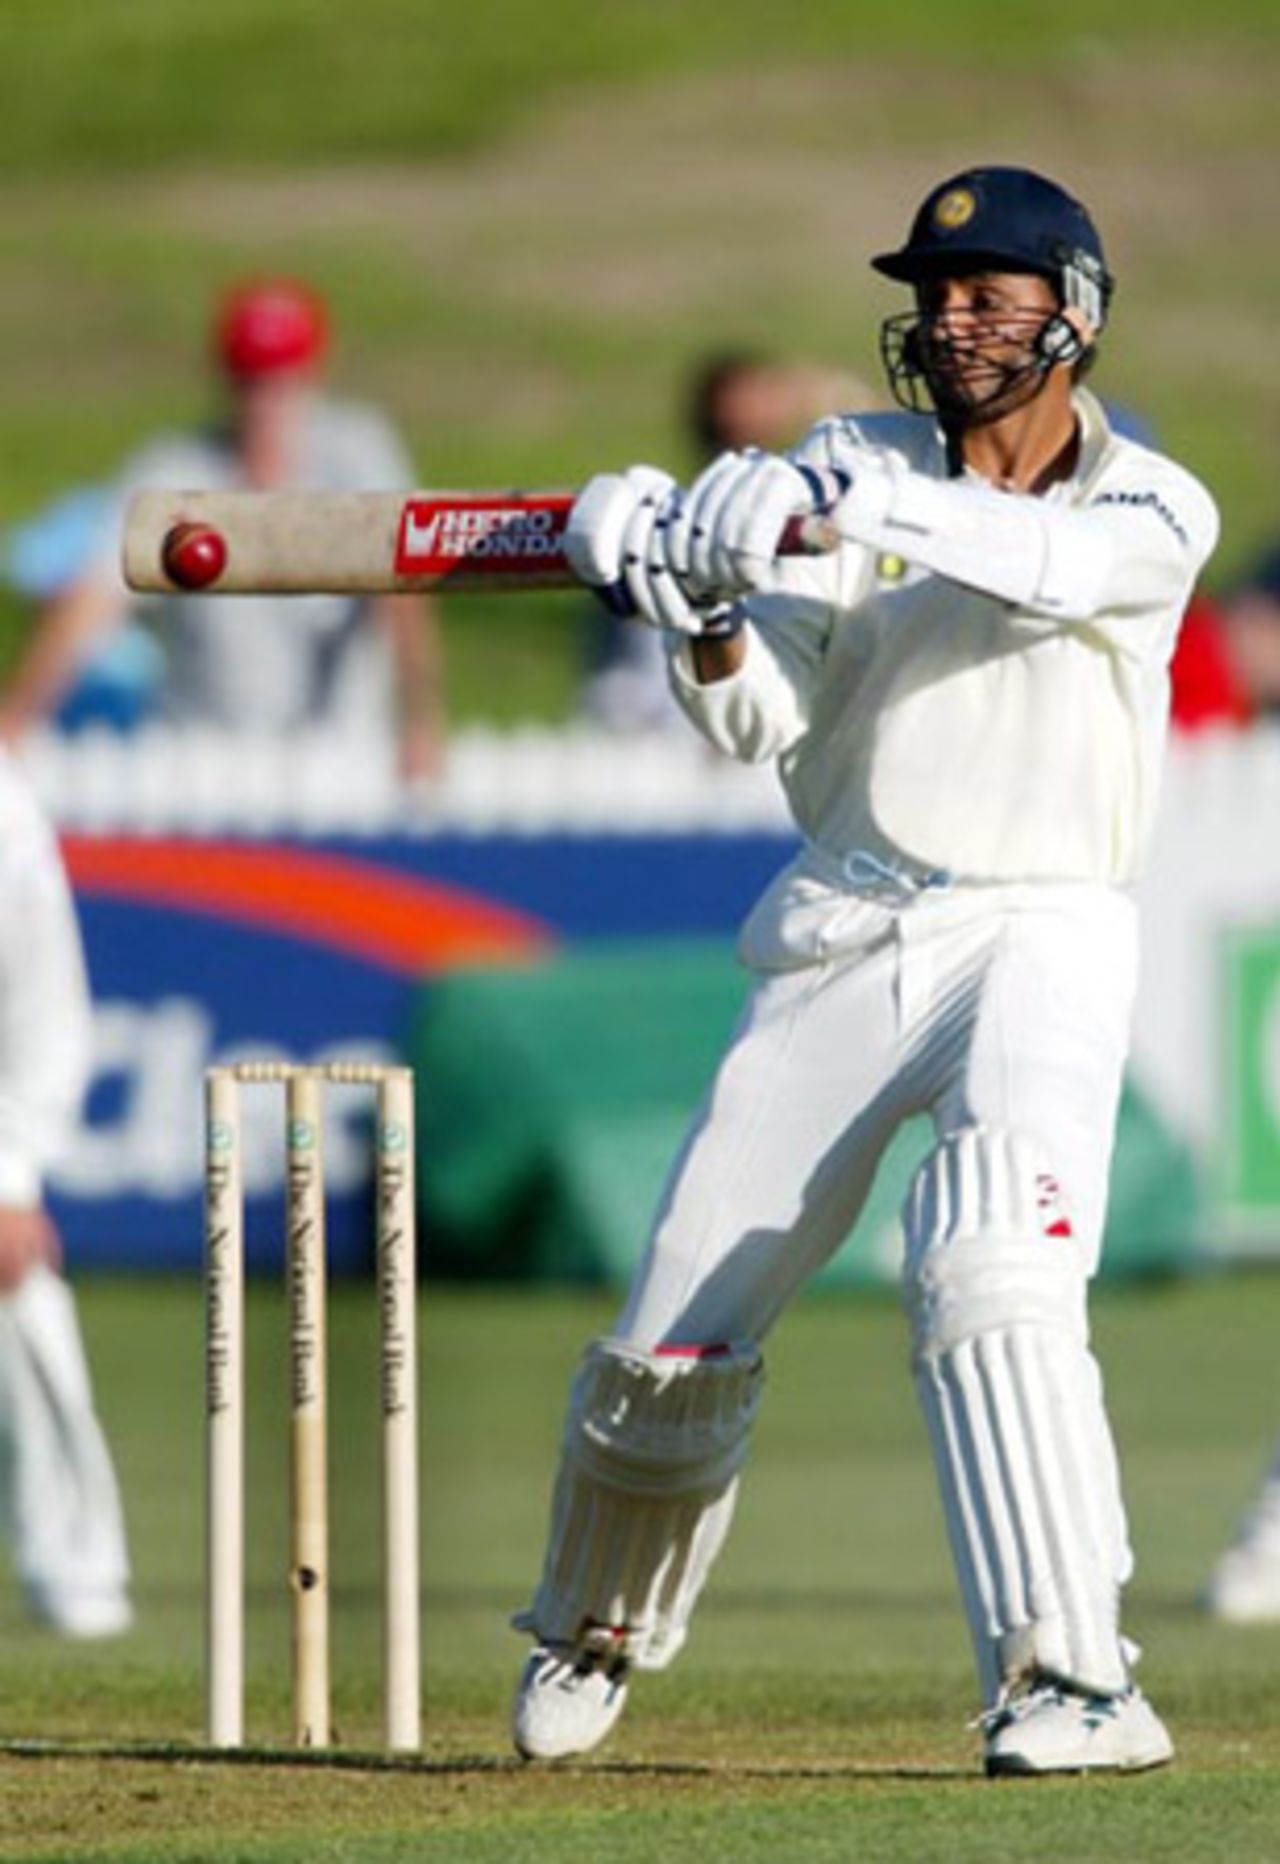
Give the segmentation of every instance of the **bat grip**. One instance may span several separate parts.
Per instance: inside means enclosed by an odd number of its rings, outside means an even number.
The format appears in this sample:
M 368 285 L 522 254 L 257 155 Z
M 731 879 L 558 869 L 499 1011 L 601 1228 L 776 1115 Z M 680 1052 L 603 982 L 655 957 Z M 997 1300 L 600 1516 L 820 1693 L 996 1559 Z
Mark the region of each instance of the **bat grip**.
M 776 554 L 780 557 L 825 555 L 834 551 L 840 544 L 841 534 L 829 514 L 817 513 L 809 515 L 794 516 L 787 521 L 780 537 Z
M 851 478 L 848 472 L 838 467 L 817 467 L 805 465 L 797 469 L 808 485 L 813 503 L 812 512 L 793 516 L 784 526 L 776 550 L 777 556 L 824 555 L 833 552 L 841 542 L 841 535 L 831 518 L 831 512 L 851 486 Z

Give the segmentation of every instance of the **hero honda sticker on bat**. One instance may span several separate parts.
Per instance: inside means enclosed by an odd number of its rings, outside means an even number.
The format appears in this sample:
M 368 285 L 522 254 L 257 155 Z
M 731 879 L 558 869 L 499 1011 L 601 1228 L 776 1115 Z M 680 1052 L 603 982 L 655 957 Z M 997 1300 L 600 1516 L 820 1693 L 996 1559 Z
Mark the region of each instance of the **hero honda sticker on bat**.
M 395 570 L 398 575 L 445 577 L 459 568 L 482 563 L 488 573 L 520 575 L 563 567 L 562 539 L 572 501 L 572 494 L 413 497 L 405 501 L 396 535 Z

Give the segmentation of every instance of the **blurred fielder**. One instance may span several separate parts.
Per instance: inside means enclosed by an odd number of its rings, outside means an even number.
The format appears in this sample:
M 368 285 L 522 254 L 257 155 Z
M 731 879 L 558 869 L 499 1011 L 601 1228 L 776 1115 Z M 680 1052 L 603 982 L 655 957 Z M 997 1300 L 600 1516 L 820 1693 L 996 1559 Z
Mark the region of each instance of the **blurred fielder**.
M 1168 665 L 1189 591 L 1217 539 L 1217 511 L 1202 485 L 1165 457 L 1115 435 L 1081 381 L 1105 325 L 1113 285 L 1091 216 L 1057 185 L 1023 169 L 986 167 L 944 181 L 921 205 L 904 246 L 873 263 L 913 289 L 915 307 L 885 323 L 881 348 L 899 412 L 825 419 L 790 456 L 726 453 L 685 490 L 650 467 L 596 477 L 576 501 L 567 542 L 578 572 L 668 634 L 672 685 L 689 718 L 712 743 L 748 762 L 774 758 L 805 847 L 756 904 L 740 940 L 756 988 L 667 1185 L 641 1268 L 613 1334 L 590 1345 L 571 1392 L 543 1575 L 521 1623 L 536 1639 L 514 1703 L 515 1745 L 531 1759 L 590 1750 L 617 1721 L 634 1672 L 664 1667 L 682 1647 L 694 1604 L 728 1528 L 763 1379 L 761 1343 L 793 1294 L 850 1233 L 887 1143 L 904 1118 L 927 1111 L 936 1139 L 906 1198 L 904 1286 L 915 1372 L 979 1674 L 990 1773 L 1149 1768 L 1171 1757 L 1170 1737 L 1133 1680 L 1118 1598 L 1133 1566 L 1101 1379 L 1089 1345 L 1085 1294 L 1098 1257 L 1137 959 L 1132 883 L 1152 822 L 1168 706 Z M 825 507 L 840 543 L 827 557 L 774 559 L 785 521 Z
M 95 1409 L 71 1291 L 59 1272 L 61 1249 L 42 1199 L 42 1174 L 63 1143 L 86 1084 L 91 1015 L 80 941 L 70 894 L 53 836 L 5 753 L 0 752 L 0 1520 L 31 1615 L 69 1637 L 100 1637 L 124 1631 L 132 1621 L 124 1529 L 115 1475 Z
M 1212 1615 L 1226 1622 L 1238 1624 L 1280 1623 L 1280 1443 L 1278 1443 L 1260 1489 L 1231 1542 L 1214 1564 L 1204 1594 L 1204 1603 Z

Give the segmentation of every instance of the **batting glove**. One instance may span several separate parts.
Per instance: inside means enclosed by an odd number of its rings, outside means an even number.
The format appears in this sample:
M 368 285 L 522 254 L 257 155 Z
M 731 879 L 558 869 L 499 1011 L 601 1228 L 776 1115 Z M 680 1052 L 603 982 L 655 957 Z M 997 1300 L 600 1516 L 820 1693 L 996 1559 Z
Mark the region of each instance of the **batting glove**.
M 742 624 L 740 618 L 728 627 L 729 606 L 715 593 L 705 597 L 694 595 L 672 556 L 672 539 L 681 520 L 686 494 L 675 485 L 661 498 L 643 497 L 626 528 L 623 551 L 623 580 L 635 612 L 652 625 L 693 636 L 736 631 Z
M 674 478 L 656 468 L 640 465 L 619 473 L 608 472 L 595 475 L 581 490 L 570 511 L 562 543 L 567 561 L 580 580 L 597 591 L 611 609 L 625 615 L 633 613 L 635 604 L 623 578 L 624 542 L 628 528 L 643 500 L 656 501 L 675 488 Z
M 651 626 L 696 635 L 706 632 L 713 616 L 719 631 L 723 620 L 723 604 L 714 597 L 702 603 L 691 599 L 670 560 L 668 546 L 672 519 L 681 509 L 684 495 L 671 476 L 653 467 L 635 466 L 622 473 L 599 473 L 586 484 L 572 506 L 563 542 L 566 557 L 578 577 L 594 589 L 614 613 L 643 620 Z
M 751 450 L 725 454 L 712 463 L 690 489 L 672 533 L 670 552 L 672 564 L 695 595 L 724 601 L 767 584 L 788 519 L 825 510 L 849 484 L 846 475 L 798 467 L 785 458 Z

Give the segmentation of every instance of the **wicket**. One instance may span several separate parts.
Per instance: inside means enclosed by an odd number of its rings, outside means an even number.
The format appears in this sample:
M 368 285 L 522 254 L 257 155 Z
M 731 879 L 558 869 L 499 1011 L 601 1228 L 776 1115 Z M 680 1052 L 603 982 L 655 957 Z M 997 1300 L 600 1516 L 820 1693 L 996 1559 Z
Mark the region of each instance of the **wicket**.
M 420 1744 L 416 1291 L 412 1072 L 404 1067 L 246 1063 L 206 1070 L 205 1234 L 206 1584 L 206 1731 L 211 1745 L 237 1748 L 244 1740 L 244 1225 L 240 1085 L 265 1082 L 284 1085 L 286 1125 L 286 1283 L 289 1319 L 290 1480 L 290 1580 L 292 1604 L 293 1733 L 300 1747 L 330 1746 L 328 1515 L 327 1496 L 325 1227 L 322 1131 L 323 1087 L 329 1083 L 369 1083 L 376 1097 L 376 1272 L 380 1327 L 384 1578 L 383 1667 L 385 1743 L 392 1751 L 416 1750 Z

